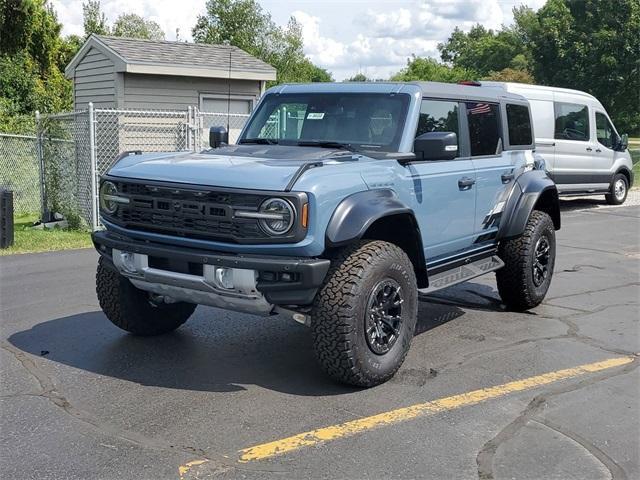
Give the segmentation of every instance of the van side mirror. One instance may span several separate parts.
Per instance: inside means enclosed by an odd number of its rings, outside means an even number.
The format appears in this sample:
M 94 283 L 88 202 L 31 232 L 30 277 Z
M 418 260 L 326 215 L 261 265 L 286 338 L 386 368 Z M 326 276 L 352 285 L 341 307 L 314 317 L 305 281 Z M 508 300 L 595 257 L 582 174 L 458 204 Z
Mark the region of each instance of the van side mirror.
M 458 142 L 456 133 L 452 132 L 427 132 L 415 138 L 414 143 L 414 153 L 417 161 L 422 160 L 450 160 L 458 157 Z
M 209 143 L 212 148 L 218 148 L 224 144 L 228 144 L 228 132 L 226 128 L 221 126 L 211 127 L 209 133 Z
M 628 147 L 628 134 L 622 134 L 618 142 L 616 150 L 621 151 L 625 151 Z

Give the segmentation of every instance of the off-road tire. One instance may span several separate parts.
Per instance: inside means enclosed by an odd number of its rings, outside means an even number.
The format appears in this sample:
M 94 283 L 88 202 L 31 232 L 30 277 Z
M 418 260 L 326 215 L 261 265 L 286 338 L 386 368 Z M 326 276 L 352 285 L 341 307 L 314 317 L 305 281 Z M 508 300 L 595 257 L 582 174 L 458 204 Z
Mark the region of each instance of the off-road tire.
M 113 266 L 108 264 L 104 258 L 100 257 L 98 264 L 96 276 L 96 291 L 100 306 L 107 317 L 114 325 L 132 334 L 142 336 L 151 336 L 158 335 L 173 331 L 186 322 L 195 309 L 196 305 L 182 302 L 156 305 L 150 302 L 148 293 L 137 288 L 126 278 L 118 273 Z
M 315 354 L 320 365 L 328 375 L 339 382 L 362 387 L 370 387 L 383 383 L 392 377 L 402 364 L 409 349 L 417 318 L 418 299 L 416 278 L 412 264 L 405 252 L 394 244 L 381 241 L 362 241 L 341 249 L 332 260 L 332 264 L 324 283 L 317 295 L 313 306 L 311 327 Z M 401 287 L 402 295 L 401 323 L 398 327 L 398 334 L 389 351 L 383 354 L 374 353 L 366 337 L 365 327 L 369 301 L 376 287 L 389 279 Z
M 498 255 L 504 261 L 505 266 L 496 272 L 498 291 L 507 308 L 514 311 L 525 311 L 539 305 L 543 300 L 548 290 L 552 278 L 556 252 L 555 231 L 553 221 L 547 213 L 535 210 L 531 214 L 523 233 L 518 237 L 502 241 L 499 246 Z M 538 286 L 534 281 L 533 267 L 535 250 L 538 242 L 543 236 L 547 239 L 550 247 L 548 265 L 548 273 L 545 279 Z
M 628 193 L 629 187 L 627 177 L 623 174 L 616 174 L 614 177 L 610 187 L 610 193 L 605 195 L 606 202 L 611 205 L 619 205 L 623 204 L 626 200 Z M 616 195 L 616 184 L 621 181 L 623 182 L 624 188 L 623 196 Z

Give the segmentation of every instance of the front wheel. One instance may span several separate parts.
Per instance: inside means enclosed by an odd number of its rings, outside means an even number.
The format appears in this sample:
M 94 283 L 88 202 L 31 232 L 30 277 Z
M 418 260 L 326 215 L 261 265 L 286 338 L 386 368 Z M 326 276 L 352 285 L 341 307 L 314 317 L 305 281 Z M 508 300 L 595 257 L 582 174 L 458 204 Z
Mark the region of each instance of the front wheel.
M 549 288 L 554 270 L 556 246 L 554 225 L 549 215 L 545 212 L 534 210 L 531 214 L 524 231 L 519 237 L 506 240 L 500 243 L 498 254 L 506 265 L 496 272 L 498 291 L 503 301 L 509 309 L 516 311 L 524 311 L 539 305 L 543 300 Z
M 610 189 L 610 193 L 605 195 L 606 200 L 608 204 L 613 205 L 619 205 L 623 204 L 626 199 L 628 192 L 628 185 L 627 178 L 622 174 L 616 174 L 611 185 Z
M 324 284 L 316 296 L 312 314 L 311 326 L 315 353 L 322 368 L 335 380 L 355 386 L 369 387 L 383 383 L 392 377 L 402 364 L 409 349 L 414 332 L 417 316 L 417 285 L 413 265 L 403 250 L 393 244 L 381 241 L 363 241 L 343 249 L 333 261 Z
M 113 324 L 122 329 L 135 335 L 146 336 L 160 335 L 174 330 L 184 324 L 196 308 L 194 304 L 180 302 L 169 304 L 157 304 L 152 303 L 148 293 L 135 287 L 128 279 L 117 272 L 113 266 L 107 265 L 103 257 L 100 256 L 96 276 L 96 291 L 100 306 L 107 317 Z

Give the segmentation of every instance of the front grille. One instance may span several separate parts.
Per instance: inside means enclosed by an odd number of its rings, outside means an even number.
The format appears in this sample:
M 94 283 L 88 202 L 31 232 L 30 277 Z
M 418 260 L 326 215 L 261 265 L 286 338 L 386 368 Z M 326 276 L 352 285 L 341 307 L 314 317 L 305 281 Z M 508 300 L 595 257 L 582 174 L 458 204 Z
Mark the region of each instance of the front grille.
M 257 211 L 262 202 L 271 195 L 210 190 L 203 188 L 186 188 L 179 186 L 136 183 L 114 181 L 120 194 L 130 199 L 130 204 L 121 204 L 115 214 L 106 218 L 123 227 L 129 229 L 191 238 L 244 243 L 251 240 L 259 241 L 272 239 L 259 226 L 255 219 L 234 218 L 234 210 L 240 209 L 250 211 Z

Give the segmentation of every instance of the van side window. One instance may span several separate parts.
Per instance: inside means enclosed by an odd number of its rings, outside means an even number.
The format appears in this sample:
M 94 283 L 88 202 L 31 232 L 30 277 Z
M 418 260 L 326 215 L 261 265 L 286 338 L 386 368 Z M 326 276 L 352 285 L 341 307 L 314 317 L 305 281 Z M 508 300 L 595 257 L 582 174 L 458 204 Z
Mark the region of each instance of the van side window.
M 568 140 L 588 141 L 590 137 L 589 130 L 588 106 L 583 105 L 567 103 L 554 102 L 555 120 L 555 129 L 554 138 Z
M 596 120 L 596 134 L 598 142 L 609 149 L 613 149 L 613 147 L 616 142 L 616 135 L 612 125 L 607 117 L 602 113 L 596 112 L 595 116 Z
M 531 145 L 533 143 L 532 139 L 531 122 L 528 107 L 523 105 L 507 104 L 506 107 L 506 111 L 509 139 L 509 144 L 513 146 Z
M 501 136 L 499 125 L 499 110 L 497 104 L 467 102 L 466 105 L 470 144 L 471 156 L 493 155 L 497 154 Z
M 452 101 L 430 100 L 426 99 L 422 101 L 417 129 L 416 136 L 430 132 L 454 132 L 458 137 L 458 147 L 460 141 L 459 134 L 458 103 Z

